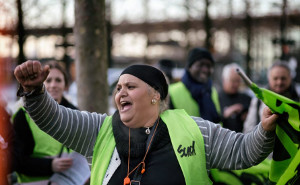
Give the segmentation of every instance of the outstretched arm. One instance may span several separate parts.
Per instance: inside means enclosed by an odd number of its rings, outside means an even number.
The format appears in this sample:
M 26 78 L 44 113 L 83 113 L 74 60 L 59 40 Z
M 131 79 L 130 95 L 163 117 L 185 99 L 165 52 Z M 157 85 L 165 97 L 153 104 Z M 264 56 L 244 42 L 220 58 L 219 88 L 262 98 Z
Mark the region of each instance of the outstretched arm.
M 105 114 L 90 113 L 86 111 L 81 111 L 70 109 L 60 105 L 45 91 L 40 91 L 41 87 L 43 87 L 43 83 L 49 74 L 49 66 L 42 67 L 39 61 L 28 61 L 16 67 L 14 73 L 21 86 L 20 96 L 24 91 L 24 107 L 39 128 L 51 136 L 71 149 L 78 152 L 83 155 L 90 156 L 93 154 L 93 149 L 99 130 L 107 115 Z
M 208 169 L 214 168 L 231 170 L 236 169 L 243 169 L 248 168 L 259 163 L 266 158 L 273 149 L 275 136 L 275 132 L 276 120 L 278 117 L 278 115 L 272 114 L 270 110 L 266 108 L 263 115 L 262 122 L 251 132 L 247 134 L 237 133 L 221 127 L 219 124 L 215 124 L 211 122 L 204 120 L 200 118 L 194 118 L 198 125 L 203 135 L 205 145 L 207 164 Z

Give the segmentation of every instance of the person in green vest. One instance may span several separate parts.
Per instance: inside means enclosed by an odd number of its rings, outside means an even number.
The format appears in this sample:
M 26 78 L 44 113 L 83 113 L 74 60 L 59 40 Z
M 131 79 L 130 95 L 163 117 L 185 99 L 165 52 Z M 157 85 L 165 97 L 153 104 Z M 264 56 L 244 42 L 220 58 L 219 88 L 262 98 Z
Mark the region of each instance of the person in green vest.
M 38 128 L 27 112 L 25 110 L 23 106 L 13 115 L 13 124 L 16 134 L 14 147 L 15 151 L 17 164 L 15 169 L 17 173 L 19 183 L 37 182 L 38 181 L 48 180 L 51 175 L 55 172 L 61 172 L 66 170 L 72 166 L 72 158 L 68 157 L 58 157 L 64 152 L 68 152 L 66 147 Z M 65 70 L 56 61 L 51 61 L 47 63 L 50 68 L 50 72 L 44 83 L 45 87 L 53 99 L 60 105 L 73 109 L 78 109 L 67 101 L 63 95 L 64 91 L 68 84 L 67 76 Z
M 28 61 L 15 68 L 14 74 L 21 87 L 18 91 L 18 95 L 22 97 L 25 102 L 25 109 L 39 127 L 54 138 L 76 151 L 87 157 L 92 157 L 91 180 L 92 185 L 148 184 L 163 185 L 169 184 L 176 185 L 196 185 L 200 184 L 204 185 L 211 184 L 208 173 L 211 168 L 227 169 L 231 170 L 247 168 L 261 162 L 272 150 L 274 140 L 276 121 L 279 116 L 271 113 L 270 109 L 266 108 L 262 120 L 252 132 L 247 134 L 237 133 L 223 128 L 219 125 L 198 117 L 191 117 L 183 109 L 167 110 L 168 85 L 162 72 L 156 68 L 148 65 L 132 65 L 124 69 L 119 77 L 114 98 L 117 109 L 113 115 L 94 113 L 69 109 L 60 105 L 50 97 L 43 84 L 49 72 L 49 66 L 42 67 L 39 61 Z
M 221 121 L 220 111 L 220 107 L 217 90 L 213 87 L 213 83 L 211 78 L 214 68 L 214 60 L 210 52 L 203 48 L 193 48 L 189 53 L 187 61 L 187 65 L 182 79 L 178 82 L 170 85 L 169 91 L 170 95 L 170 109 L 184 109 L 189 115 L 198 117 L 200 116 L 204 119 L 217 123 Z

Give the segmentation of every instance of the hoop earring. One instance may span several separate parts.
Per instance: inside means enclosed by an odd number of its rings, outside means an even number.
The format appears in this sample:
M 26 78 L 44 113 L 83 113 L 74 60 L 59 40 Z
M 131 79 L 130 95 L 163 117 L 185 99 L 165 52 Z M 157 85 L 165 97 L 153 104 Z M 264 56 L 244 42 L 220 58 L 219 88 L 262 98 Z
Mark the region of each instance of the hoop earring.
M 152 99 L 151 102 L 151 104 L 155 105 L 157 100 L 156 99 Z

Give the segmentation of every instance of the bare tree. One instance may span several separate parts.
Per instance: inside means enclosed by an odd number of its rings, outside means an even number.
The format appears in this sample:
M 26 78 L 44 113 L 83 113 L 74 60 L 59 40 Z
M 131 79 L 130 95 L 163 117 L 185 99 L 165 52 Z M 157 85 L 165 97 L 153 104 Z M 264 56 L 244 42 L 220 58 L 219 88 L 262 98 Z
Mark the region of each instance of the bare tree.
M 286 47 L 288 47 L 288 44 L 286 39 L 286 35 L 287 19 L 287 0 L 281 0 L 283 1 L 282 4 L 282 13 L 280 23 L 280 34 L 281 50 L 281 57 L 279 57 L 283 60 L 285 60 L 287 57 L 287 52 L 285 50 Z
M 106 9 L 105 7 L 106 15 L 106 21 L 107 37 L 107 55 L 108 67 L 112 67 L 113 65 L 112 53 L 111 52 L 113 44 L 112 34 L 112 30 L 111 13 L 112 9 L 111 5 L 111 1 L 106 1 Z
M 212 39 L 212 29 L 213 25 L 212 20 L 209 14 L 209 8 L 211 4 L 211 0 L 205 0 L 205 8 L 204 23 L 205 33 L 206 31 L 205 47 L 210 50 L 214 49 L 213 48 Z
M 16 4 L 18 12 L 18 21 L 17 25 L 18 41 L 19 52 L 18 57 L 18 64 L 25 62 L 25 58 L 23 46 L 25 41 L 26 35 L 26 34 L 23 22 L 23 16 L 22 1 L 20 0 L 16 0 Z
M 252 37 L 252 18 L 250 14 L 250 2 L 249 0 L 245 0 L 246 8 L 245 29 L 246 28 L 247 45 L 246 62 L 246 74 L 249 76 L 251 76 L 250 63 L 251 65 L 251 49 L 252 41 L 251 43 Z
M 107 68 L 107 39 L 105 15 L 105 0 L 95 0 L 91 1 L 75 0 L 75 20 L 74 33 L 75 39 L 76 59 L 75 57 L 76 65 L 76 80 L 78 87 L 78 105 L 81 110 L 85 110 L 99 112 L 107 112 L 108 102 Z
M 190 14 L 191 6 L 191 2 L 190 0 L 186 0 L 184 3 L 184 7 L 187 15 L 187 18 L 184 24 L 184 29 L 183 27 L 185 35 L 188 35 L 189 29 L 191 26 L 191 19 L 192 19 Z M 185 47 L 186 51 L 189 51 L 191 47 L 190 40 L 191 39 L 187 39 L 187 43 Z

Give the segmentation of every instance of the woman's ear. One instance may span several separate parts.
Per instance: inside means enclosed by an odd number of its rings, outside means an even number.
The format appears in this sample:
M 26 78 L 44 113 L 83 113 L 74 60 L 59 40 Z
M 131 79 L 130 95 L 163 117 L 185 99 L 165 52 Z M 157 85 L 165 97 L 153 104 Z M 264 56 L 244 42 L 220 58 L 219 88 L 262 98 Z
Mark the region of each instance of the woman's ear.
M 160 93 L 157 91 L 155 91 L 153 98 L 154 100 L 155 98 L 158 102 L 160 99 Z

